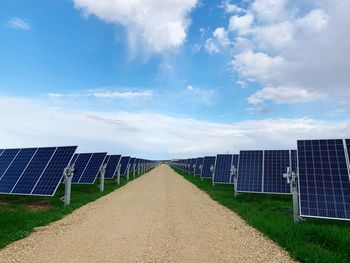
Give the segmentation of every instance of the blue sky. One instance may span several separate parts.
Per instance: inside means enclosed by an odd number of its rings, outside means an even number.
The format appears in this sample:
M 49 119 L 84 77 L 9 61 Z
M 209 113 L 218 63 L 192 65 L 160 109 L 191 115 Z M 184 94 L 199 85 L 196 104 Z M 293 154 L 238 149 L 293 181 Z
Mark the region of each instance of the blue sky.
M 350 38 L 348 13 L 350 5 L 346 0 L 305 1 L 277 0 L 208 1 L 188 0 L 165 1 L 157 0 L 133 1 L 111 0 L 39 0 L 35 1 L 5 0 L 0 2 L 0 107 L 3 113 L 0 119 L 11 124 L 1 131 L 4 147 L 62 144 L 79 144 L 81 151 L 93 151 L 106 150 L 117 153 L 137 155 L 150 158 L 163 158 L 184 157 L 225 152 L 237 152 L 241 149 L 280 148 L 295 148 L 295 139 L 310 138 L 348 137 L 349 129 Z

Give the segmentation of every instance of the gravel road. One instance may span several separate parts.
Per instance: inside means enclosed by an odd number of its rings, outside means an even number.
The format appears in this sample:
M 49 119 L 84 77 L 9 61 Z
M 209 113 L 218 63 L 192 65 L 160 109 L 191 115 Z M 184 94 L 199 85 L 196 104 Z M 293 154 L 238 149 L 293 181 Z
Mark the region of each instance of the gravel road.
M 235 214 L 214 201 L 207 195 L 173 171 L 167 165 L 161 165 L 145 175 L 131 182 L 125 186 L 77 210 L 63 219 L 47 226 L 36 229 L 29 237 L 13 243 L 0 251 L 0 262 L 37 262 L 82 262 L 86 263 L 109 262 L 235 262 L 292 262 L 287 252 L 248 225 Z

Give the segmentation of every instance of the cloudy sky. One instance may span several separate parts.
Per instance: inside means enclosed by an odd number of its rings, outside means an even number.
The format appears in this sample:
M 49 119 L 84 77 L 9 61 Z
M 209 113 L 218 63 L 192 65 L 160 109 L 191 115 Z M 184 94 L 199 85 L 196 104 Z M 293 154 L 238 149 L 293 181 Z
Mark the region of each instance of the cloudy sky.
M 315 138 L 350 138 L 350 0 L 217 0 L 38 0 L 34 1 L 16 0 L 1 0 L 0 5 L 0 148 L 11 147 L 62 145 L 79 145 L 79 151 L 106 151 L 149 158 L 167 158 L 188 157 L 228 152 L 235 153 L 242 149 L 283 149 L 296 148 L 296 139 Z

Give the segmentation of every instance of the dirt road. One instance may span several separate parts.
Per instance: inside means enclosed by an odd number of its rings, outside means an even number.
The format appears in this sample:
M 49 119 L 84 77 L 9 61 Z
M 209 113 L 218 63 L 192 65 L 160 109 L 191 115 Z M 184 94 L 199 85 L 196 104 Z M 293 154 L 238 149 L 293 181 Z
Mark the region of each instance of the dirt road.
M 264 237 L 257 231 L 245 224 L 237 215 L 213 201 L 204 193 L 171 170 L 167 165 L 161 165 L 147 174 L 106 196 L 77 210 L 73 213 L 61 220 L 44 227 L 40 228 L 27 238 L 23 239 L 12 244 L 0 251 L 0 262 L 82 262 L 86 263 L 93 262 L 218 262 L 290 262 L 291 260 L 286 252 Z

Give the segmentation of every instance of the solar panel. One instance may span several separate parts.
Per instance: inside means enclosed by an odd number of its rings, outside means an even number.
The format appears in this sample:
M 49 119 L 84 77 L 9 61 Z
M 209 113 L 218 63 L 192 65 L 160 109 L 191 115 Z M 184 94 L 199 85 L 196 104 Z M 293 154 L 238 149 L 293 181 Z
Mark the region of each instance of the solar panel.
M 105 175 L 105 179 L 113 179 L 113 178 L 116 173 L 117 167 L 120 161 L 121 157 L 121 155 L 110 155 L 106 157 L 107 161 L 107 163 L 105 160 L 106 167 Z
M 216 158 L 215 166 L 215 170 L 213 178 L 213 183 L 216 184 L 232 184 L 233 182 L 233 178 L 231 174 L 231 170 L 233 163 L 233 155 L 231 154 L 218 154 Z
M 290 150 L 264 150 L 264 168 L 263 183 L 263 187 L 262 192 L 267 193 L 286 193 L 290 194 L 291 192 L 290 185 L 284 177 L 283 179 L 283 174 L 287 172 L 287 167 L 290 167 Z
M 203 162 L 203 166 L 201 174 L 201 177 L 202 179 L 207 178 L 212 178 L 212 171 L 210 169 L 211 166 L 215 167 L 215 163 L 216 157 L 214 156 L 205 156 Z
M 25 149 L 20 149 L 18 153 L 14 159 L 12 160 L 11 164 L 6 170 L 2 176 L 1 180 L 0 181 L 0 193 L 10 193 L 12 189 L 21 176 L 23 172 L 35 153 L 37 149 L 38 148 L 29 148 Z
M 346 144 L 348 158 L 350 159 L 350 139 L 346 139 L 345 142 L 345 146 Z
M 36 148 L 8 149 L 3 151 L 0 157 L 0 192 L 8 194 L 34 195 L 45 196 L 53 196 L 63 175 L 64 168 L 68 165 L 77 147 L 75 146 L 69 146 L 67 147 L 56 147 Z
M 72 179 L 72 183 L 79 183 L 80 179 L 84 172 L 93 154 L 91 153 L 78 153 L 80 154 L 75 154 L 73 158 L 71 163 L 73 164 L 74 168 L 74 173 Z M 74 163 L 73 161 L 74 159 Z
M 297 150 L 291 150 L 290 153 L 291 158 L 290 160 L 291 170 L 296 173 L 297 173 Z
M 93 184 L 99 174 L 100 169 L 103 164 L 105 158 L 107 154 L 108 153 L 93 153 L 91 157 L 91 158 L 87 164 L 83 173 L 80 178 L 79 183 L 80 184 Z
M 203 168 L 203 162 L 204 158 L 202 157 L 200 157 L 196 159 L 195 169 L 194 173 L 196 173 L 194 174 L 200 176 L 201 174 L 202 169 L 200 168 Z
M 188 172 L 193 174 L 194 172 L 194 167 L 196 160 L 196 158 L 191 158 L 189 163 L 189 167 Z
M 350 188 L 348 160 L 347 161 L 343 140 L 337 139 L 332 140 L 300 140 L 297 142 L 298 156 L 298 168 L 299 198 L 300 216 L 309 217 L 330 218 L 348 220 L 350 219 Z M 348 139 L 346 143 L 348 146 Z
M 107 155 L 104 160 L 104 161 L 103 165 L 107 165 L 111 156 L 112 155 Z
M 122 176 L 126 175 L 127 169 L 128 164 L 130 160 L 130 156 L 124 156 L 121 158 L 121 162 L 120 173 Z
M 0 156 L 1 156 L 4 150 L 5 149 L 0 149 Z
M 240 151 L 239 158 L 237 184 L 236 188 L 238 192 L 262 192 L 263 165 L 263 151 Z

